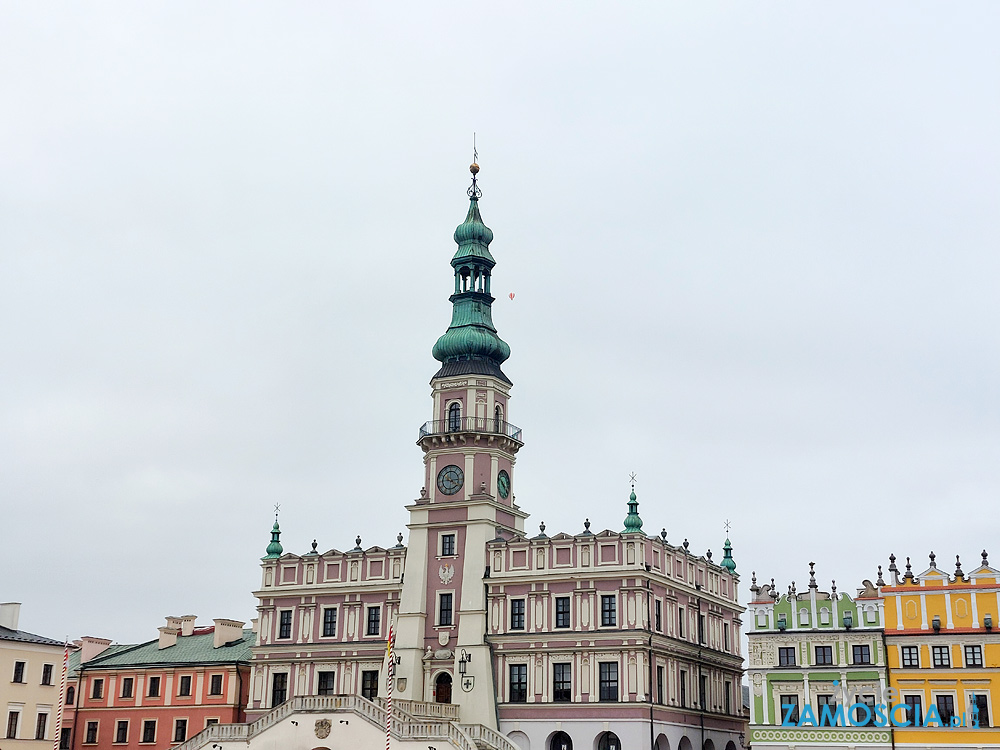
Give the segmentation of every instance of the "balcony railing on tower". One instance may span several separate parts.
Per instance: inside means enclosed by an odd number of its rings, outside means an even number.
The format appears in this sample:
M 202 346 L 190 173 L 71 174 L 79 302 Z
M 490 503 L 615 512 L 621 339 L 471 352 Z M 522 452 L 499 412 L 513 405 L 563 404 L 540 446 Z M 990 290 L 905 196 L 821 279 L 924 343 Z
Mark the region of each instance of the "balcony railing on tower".
M 473 432 L 502 435 L 523 444 L 522 429 L 506 421 L 490 417 L 467 417 L 428 421 L 420 428 L 419 439 L 431 435 L 462 432 Z

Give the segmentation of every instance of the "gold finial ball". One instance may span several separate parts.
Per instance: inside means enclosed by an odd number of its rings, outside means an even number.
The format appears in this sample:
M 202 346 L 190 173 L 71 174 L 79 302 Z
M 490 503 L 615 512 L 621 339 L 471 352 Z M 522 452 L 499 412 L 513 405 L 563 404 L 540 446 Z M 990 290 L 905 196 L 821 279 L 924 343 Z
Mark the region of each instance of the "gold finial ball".
M 473 162 L 470 166 L 470 171 L 473 175 L 477 175 L 480 169 L 478 164 Z

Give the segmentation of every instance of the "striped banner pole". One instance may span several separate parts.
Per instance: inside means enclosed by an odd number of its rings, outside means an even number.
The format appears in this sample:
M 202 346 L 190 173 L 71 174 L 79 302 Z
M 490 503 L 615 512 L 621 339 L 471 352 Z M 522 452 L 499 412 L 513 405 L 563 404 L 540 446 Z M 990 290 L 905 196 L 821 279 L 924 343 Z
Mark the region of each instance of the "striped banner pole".
M 59 750 L 61 737 L 61 731 L 63 707 L 66 687 L 68 662 L 69 648 L 69 642 L 67 638 L 64 644 L 64 651 L 59 693 L 59 697 L 56 714 L 56 719 L 54 733 L 53 750 Z
M 394 657 L 393 652 L 394 630 L 392 624 L 390 624 L 387 647 L 388 657 L 388 685 L 387 700 L 386 723 L 386 750 L 390 750 L 391 728 L 393 709 L 394 667 Z

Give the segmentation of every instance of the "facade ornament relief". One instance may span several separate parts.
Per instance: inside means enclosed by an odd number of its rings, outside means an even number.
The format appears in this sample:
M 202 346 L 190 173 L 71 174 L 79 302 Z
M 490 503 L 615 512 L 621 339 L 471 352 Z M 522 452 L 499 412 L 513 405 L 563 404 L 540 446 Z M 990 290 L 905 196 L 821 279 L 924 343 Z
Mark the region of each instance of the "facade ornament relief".
M 442 584 L 447 585 L 453 580 L 455 573 L 455 566 L 447 563 L 440 566 L 439 571 L 439 578 Z

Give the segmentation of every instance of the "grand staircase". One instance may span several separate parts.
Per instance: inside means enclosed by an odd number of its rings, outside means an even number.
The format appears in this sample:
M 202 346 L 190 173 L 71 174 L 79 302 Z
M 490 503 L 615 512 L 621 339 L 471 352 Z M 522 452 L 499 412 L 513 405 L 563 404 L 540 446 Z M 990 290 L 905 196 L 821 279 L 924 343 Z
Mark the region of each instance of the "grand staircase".
M 245 724 L 219 724 L 210 726 L 181 744 L 174 746 L 171 750 L 202 750 L 211 746 L 229 742 L 244 742 L 248 747 L 254 738 L 283 721 L 305 714 L 352 714 L 385 732 L 387 708 L 385 699 L 368 700 L 358 695 L 336 695 L 332 696 L 299 696 L 287 701 L 253 722 Z M 452 748 L 459 750 L 518 750 L 517 746 L 500 733 L 481 724 L 459 724 L 458 705 L 398 700 L 393 702 L 393 715 L 390 727 L 390 737 L 400 741 L 419 741 L 438 742 L 437 749 Z

